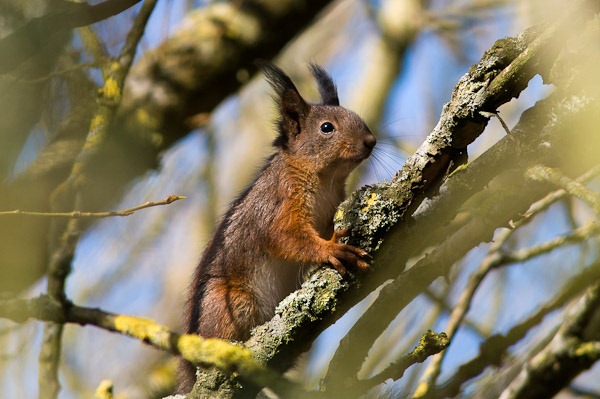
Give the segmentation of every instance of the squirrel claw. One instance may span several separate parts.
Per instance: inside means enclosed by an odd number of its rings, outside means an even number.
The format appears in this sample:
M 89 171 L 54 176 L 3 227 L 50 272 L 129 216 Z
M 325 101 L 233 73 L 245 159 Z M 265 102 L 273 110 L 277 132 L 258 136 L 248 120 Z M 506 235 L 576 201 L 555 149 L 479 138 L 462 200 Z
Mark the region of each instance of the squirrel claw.
M 329 263 L 344 277 L 348 268 L 360 271 L 368 269 L 370 265 L 368 261 L 371 257 L 367 252 L 359 248 L 343 244 L 329 242 L 326 258 L 328 263 Z
M 350 229 L 348 228 L 343 228 L 345 229 L 335 230 L 332 237 L 330 241 L 334 242 L 338 242 L 340 240 L 339 239 L 347 237 L 350 235 Z
M 338 259 L 334 256 L 330 256 L 328 260 L 331 265 L 337 270 L 339 274 L 343 277 L 346 275 L 346 269 Z

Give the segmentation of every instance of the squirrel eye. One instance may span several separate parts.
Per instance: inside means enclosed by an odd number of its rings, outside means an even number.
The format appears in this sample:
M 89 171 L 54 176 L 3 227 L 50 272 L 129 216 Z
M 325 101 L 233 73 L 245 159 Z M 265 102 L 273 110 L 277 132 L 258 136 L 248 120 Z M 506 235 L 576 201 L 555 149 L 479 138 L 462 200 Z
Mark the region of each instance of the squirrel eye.
M 335 129 L 334 125 L 332 123 L 328 122 L 324 122 L 320 127 L 320 131 L 325 134 L 331 134 Z

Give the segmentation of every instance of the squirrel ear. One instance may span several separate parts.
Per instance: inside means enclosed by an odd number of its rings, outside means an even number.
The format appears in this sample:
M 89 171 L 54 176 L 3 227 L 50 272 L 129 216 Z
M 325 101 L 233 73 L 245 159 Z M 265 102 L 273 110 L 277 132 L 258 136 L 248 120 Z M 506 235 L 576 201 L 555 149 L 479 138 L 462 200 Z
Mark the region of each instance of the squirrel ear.
M 275 145 L 283 147 L 287 145 L 288 139 L 300 133 L 301 127 L 301 120 L 305 118 L 308 113 L 310 106 L 302 97 L 289 77 L 278 67 L 270 63 L 262 62 L 260 66 L 264 73 L 269 83 L 274 89 L 276 94 L 275 99 L 279 106 L 281 117 L 279 123 L 280 135 L 275 141 Z
M 324 105 L 328 105 L 339 106 L 339 101 L 336 87 L 331 77 L 323 68 L 316 64 L 310 63 L 310 69 L 318 84 L 318 89 Z

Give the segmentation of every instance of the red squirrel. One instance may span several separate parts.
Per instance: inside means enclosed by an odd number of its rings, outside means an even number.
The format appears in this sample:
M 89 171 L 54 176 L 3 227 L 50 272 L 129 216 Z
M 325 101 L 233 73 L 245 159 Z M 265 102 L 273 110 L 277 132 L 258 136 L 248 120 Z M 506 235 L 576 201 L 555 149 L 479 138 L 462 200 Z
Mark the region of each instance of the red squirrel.
M 376 143 L 376 139 L 359 115 L 340 106 L 335 85 L 328 73 L 318 65 L 311 64 L 310 69 L 317 82 L 322 104 L 310 104 L 304 100 L 291 80 L 282 70 L 271 64 L 264 64 L 262 69 L 274 91 L 279 112 L 278 135 L 273 144 L 275 151 L 266 161 L 256 179 L 231 205 L 213 234 L 193 276 L 187 303 L 185 333 L 241 341 L 248 339 L 252 328 L 272 318 L 277 304 L 300 285 L 303 266 L 313 264 L 330 264 L 343 275 L 347 268 L 362 270 L 368 267 L 368 254 L 362 249 L 337 242 L 344 232 L 334 231 L 333 217 L 337 207 L 345 197 L 345 181 L 352 170 L 370 155 Z M 189 391 L 193 385 L 195 369 L 190 363 L 183 363 L 180 391 Z

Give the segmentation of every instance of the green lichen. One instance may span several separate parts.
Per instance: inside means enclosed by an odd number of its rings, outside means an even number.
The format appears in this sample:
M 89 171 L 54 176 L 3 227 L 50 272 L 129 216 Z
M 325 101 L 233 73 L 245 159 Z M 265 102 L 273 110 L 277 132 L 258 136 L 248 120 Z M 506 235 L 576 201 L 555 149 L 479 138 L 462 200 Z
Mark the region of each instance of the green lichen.
M 122 315 L 119 315 L 114 318 L 114 325 L 116 330 L 120 332 L 139 339 L 145 342 L 148 342 L 155 339 L 160 334 L 166 331 L 164 327 L 149 319 L 138 317 Z
M 596 360 L 600 358 L 600 355 L 597 342 L 591 342 L 587 341 L 581 343 L 575 347 L 572 353 L 575 357 L 580 358 L 584 357 L 592 360 Z
M 118 103 L 121 99 L 121 89 L 118 83 L 114 77 L 110 76 L 106 78 L 105 83 L 103 87 L 99 89 L 99 94 L 105 99 L 111 102 Z

